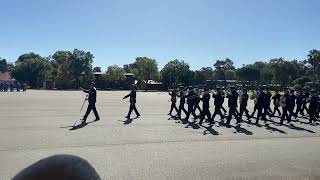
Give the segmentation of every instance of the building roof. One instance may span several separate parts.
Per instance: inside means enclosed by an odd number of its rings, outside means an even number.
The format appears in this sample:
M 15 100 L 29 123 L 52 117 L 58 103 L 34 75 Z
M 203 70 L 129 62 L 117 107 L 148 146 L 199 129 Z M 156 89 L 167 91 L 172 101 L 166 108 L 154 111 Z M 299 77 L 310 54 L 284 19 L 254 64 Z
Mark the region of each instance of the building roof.
M 0 81 L 15 81 L 15 79 L 11 77 L 10 73 L 8 72 L 0 72 Z

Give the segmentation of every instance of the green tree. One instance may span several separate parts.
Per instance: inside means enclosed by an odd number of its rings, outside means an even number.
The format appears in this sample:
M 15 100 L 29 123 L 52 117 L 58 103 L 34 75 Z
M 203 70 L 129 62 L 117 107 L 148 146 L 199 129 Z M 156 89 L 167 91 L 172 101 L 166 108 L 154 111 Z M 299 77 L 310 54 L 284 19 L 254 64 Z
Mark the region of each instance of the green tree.
M 149 82 L 149 80 L 157 80 L 159 75 L 158 70 L 158 66 L 156 60 L 150 58 L 144 57 L 137 57 L 135 62 L 134 63 L 134 69 L 132 69 L 132 73 L 139 79 L 144 81 L 147 85 Z
M 8 71 L 8 65 L 6 59 L 4 59 L 0 58 L 0 72 L 4 72 Z
M 17 62 L 23 62 L 24 60 L 31 59 L 38 59 L 36 58 L 41 59 L 42 57 L 40 55 L 33 52 L 28 52 L 30 53 L 26 53 L 18 57 Z
M 249 65 L 247 66 L 245 66 L 236 70 L 236 75 L 239 80 L 250 81 L 256 81 L 260 80 L 260 71 L 257 69 Z
M 224 79 L 222 80 L 226 81 L 226 76 L 225 72 L 228 70 L 235 70 L 235 68 L 233 64 L 234 64 L 232 60 L 228 58 L 224 59 L 226 60 L 218 60 L 214 63 L 213 67 L 214 65 L 215 70 L 214 75 L 214 79 Z
M 94 67 L 93 70 L 93 72 L 102 72 L 101 67 Z
M 125 78 L 124 74 L 126 73 L 125 70 L 117 65 L 112 65 L 107 67 L 106 76 L 107 80 L 112 81 L 110 82 L 123 81 L 125 80 Z
M 181 84 L 190 84 L 192 80 L 192 73 L 190 70 L 190 66 L 182 60 L 175 59 L 173 60 L 168 62 L 161 71 L 161 80 L 164 85 L 169 86 Z
M 34 58 L 29 56 L 25 56 L 25 57 L 29 57 L 32 59 L 24 59 L 21 61 L 16 61 L 16 64 L 14 68 L 11 73 L 14 78 L 19 81 L 24 82 L 28 82 L 29 85 L 33 88 L 38 88 L 42 86 L 42 83 L 48 80 L 51 73 L 51 67 L 50 63 L 47 59 L 40 57 L 41 58 L 37 57 Z
M 313 83 L 315 83 L 316 78 L 316 74 L 319 78 L 320 77 L 320 50 L 314 49 L 309 51 L 308 58 L 307 62 L 312 66 L 313 74 Z M 320 80 L 320 79 L 317 79 L 319 80 Z

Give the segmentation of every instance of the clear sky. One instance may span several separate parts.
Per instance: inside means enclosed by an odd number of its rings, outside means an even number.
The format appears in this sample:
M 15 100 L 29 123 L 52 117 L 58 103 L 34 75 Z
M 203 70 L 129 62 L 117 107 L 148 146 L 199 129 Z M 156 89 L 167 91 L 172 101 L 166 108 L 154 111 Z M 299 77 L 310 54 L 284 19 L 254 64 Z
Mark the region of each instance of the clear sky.
M 109 65 L 116 64 L 121 65 L 133 62 L 136 56 L 147 56 L 157 60 L 161 68 L 170 60 L 175 58 L 182 59 L 189 63 L 192 69 L 203 67 L 212 66 L 215 60 L 228 57 L 232 59 L 237 67 L 259 60 L 265 61 L 275 57 L 283 57 L 287 59 L 305 59 L 308 51 L 313 48 L 320 48 L 320 0 L 314 0 L 165 0 L 0 0 L 0 57 L 5 58 L 14 63 L 19 55 L 28 52 L 35 52 L 43 56 L 48 56 L 59 50 L 71 50 L 75 48 L 86 50 L 94 54 L 94 66 L 101 66 L 104 70 Z

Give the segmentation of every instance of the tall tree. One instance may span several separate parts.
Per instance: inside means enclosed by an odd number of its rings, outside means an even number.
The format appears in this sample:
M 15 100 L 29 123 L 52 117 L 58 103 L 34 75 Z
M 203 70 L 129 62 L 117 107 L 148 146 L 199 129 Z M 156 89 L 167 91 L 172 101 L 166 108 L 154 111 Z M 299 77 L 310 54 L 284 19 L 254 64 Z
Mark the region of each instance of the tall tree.
M 214 65 L 215 71 L 215 76 L 214 74 L 215 79 L 223 79 L 226 83 L 226 74 L 225 74 L 227 70 L 235 70 L 235 68 L 233 64 L 234 64 L 232 60 L 228 58 L 224 59 L 226 60 L 218 60 L 214 63 L 213 67 Z
M 0 58 L 0 72 L 4 72 L 8 71 L 8 65 L 6 59 L 4 59 Z
M 161 80 L 164 85 L 169 86 L 181 84 L 190 84 L 191 80 L 192 82 L 192 77 L 189 64 L 186 63 L 182 60 L 174 59 L 176 60 L 169 61 L 164 67 L 161 71 Z
M 40 57 L 33 57 L 29 56 L 32 59 L 24 59 L 21 61 L 17 60 L 14 68 L 11 73 L 14 78 L 19 81 L 24 82 L 28 82 L 28 83 L 31 87 L 36 88 L 41 87 L 43 82 L 48 80 L 51 73 L 51 67 L 50 63 L 47 59 Z M 24 56 L 27 57 L 29 57 L 28 56 Z
M 158 78 L 159 73 L 158 72 L 158 65 L 155 59 L 153 59 L 145 57 L 137 57 L 135 62 L 134 63 L 134 67 L 135 67 L 132 71 L 132 72 L 138 79 L 143 80 L 147 85 L 149 82 L 149 80 L 157 80 Z
M 236 70 L 236 75 L 239 80 L 250 81 L 258 81 L 260 78 L 260 71 L 255 68 L 251 67 L 253 66 L 247 65 L 249 66 L 245 66 Z
M 308 56 L 308 63 L 312 66 L 313 70 L 313 85 L 315 82 L 316 76 L 317 74 L 320 78 L 320 50 L 314 49 L 312 50 L 310 50 Z

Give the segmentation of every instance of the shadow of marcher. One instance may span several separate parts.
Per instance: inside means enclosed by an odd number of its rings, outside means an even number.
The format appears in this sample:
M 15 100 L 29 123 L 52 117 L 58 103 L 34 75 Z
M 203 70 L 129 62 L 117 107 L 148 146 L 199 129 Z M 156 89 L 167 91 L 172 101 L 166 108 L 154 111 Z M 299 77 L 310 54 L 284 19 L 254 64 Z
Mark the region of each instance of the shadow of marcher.
M 314 131 L 300 127 L 293 125 L 294 124 L 286 125 L 285 124 L 283 125 L 291 129 L 301 131 L 305 131 L 311 133 L 316 133 Z
M 195 129 L 199 129 L 201 127 L 195 123 L 197 122 L 195 121 L 189 122 L 188 120 L 187 124 L 188 123 L 186 127 L 185 128 L 193 127 L 191 128 Z
M 250 131 L 244 128 L 242 128 L 240 124 L 239 124 L 235 126 L 231 126 L 237 131 L 234 133 L 242 133 L 248 135 L 252 135 L 254 134 Z
M 91 122 L 83 122 L 85 123 L 81 123 L 75 126 L 71 126 L 73 127 L 70 129 L 68 130 L 75 130 L 83 128 L 89 124 L 89 123 L 93 123 Z
M 203 133 L 203 135 L 211 134 L 214 135 L 219 135 L 219 132 L 215 131 L 212 127 L 214 126 L 212 125 L 211 125 L 207 127 L 205 126 L 201 126 L 204 127 L 206 129 Z
M 266 124 L 264 125 L 266 129 L 271 131 L 274 132 L 278 132 L 284 134 L 288 134 L 286 132 L 282 130 L 275 127 L 272 127 L 268 124 Z
M 127 118 L 127 120 L 125 121 L 123 121 L 123 125 L 127 125 L 132 123 L 134 119 L 137 119 L 137 117 L 133 118 Z

